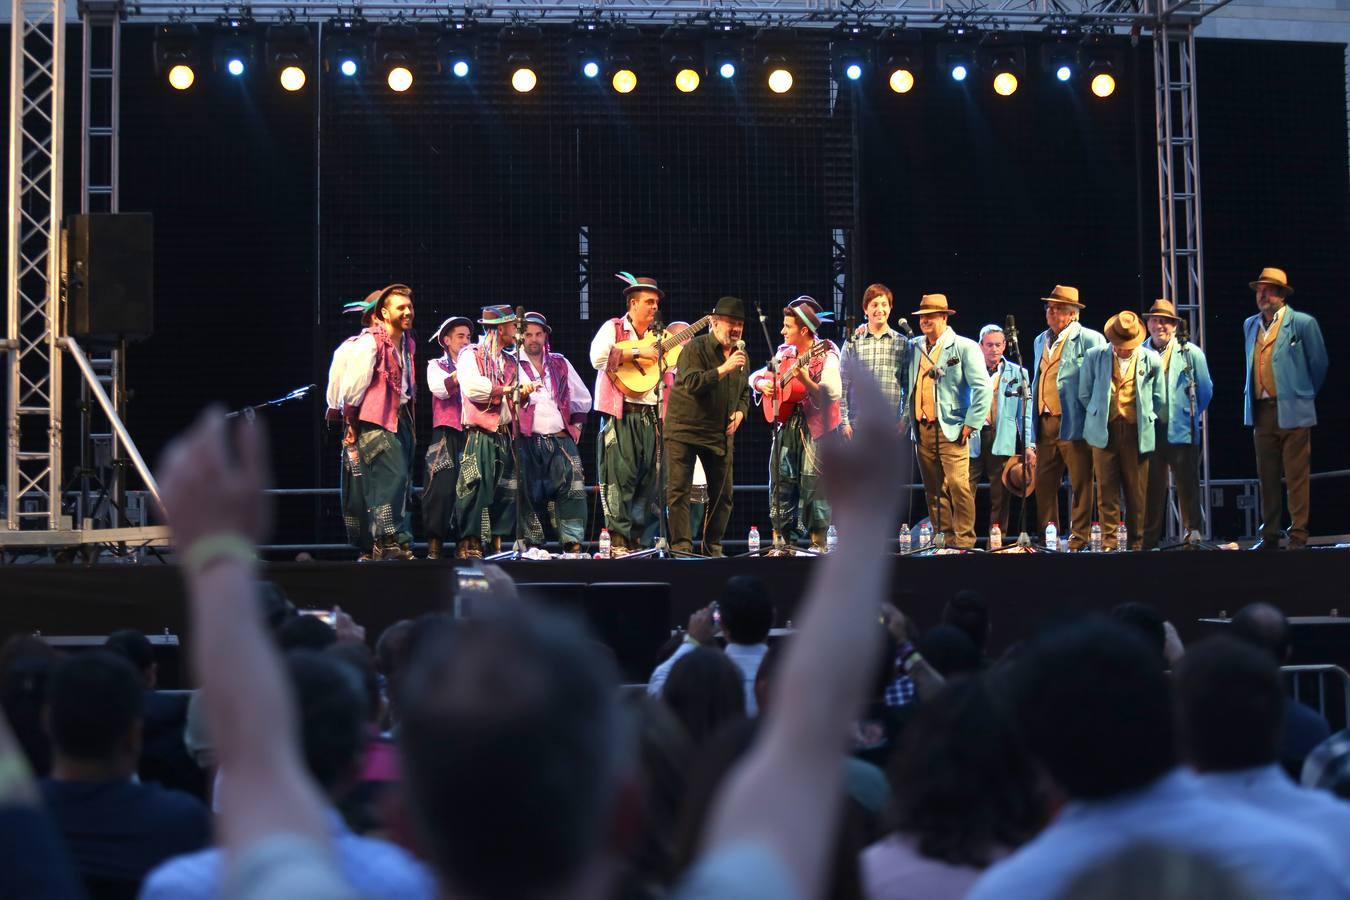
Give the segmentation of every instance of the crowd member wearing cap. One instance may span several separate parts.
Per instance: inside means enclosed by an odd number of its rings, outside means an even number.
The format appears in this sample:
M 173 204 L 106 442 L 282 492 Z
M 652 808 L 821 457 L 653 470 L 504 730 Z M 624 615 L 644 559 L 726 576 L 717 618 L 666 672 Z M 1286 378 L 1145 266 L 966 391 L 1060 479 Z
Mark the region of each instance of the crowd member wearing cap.
M 1165 403 L 1162 367 L 1158 354 L 1144 346 L 1146 327 L 1137 314 L 1126 309 L 1108 320 L 1103 333 L 1111 345 L 1086 352 L 1079 384 L 1079 397 L 1086 409 L 1083 436 L 1092 449 L 1098 492 L 1098 511 L 1104 530 L 1104 545 L 1107 550 L 1126 549 L 1117 547 L 1115 526 L 1122 521 L 1127 525 L 1129 549 L 1142 550 L 1144 511 L 1150 463 L 1155 446 L 1156 410 Z M 1122 489 L 1124 494 L 1124 517 L 1120 515 Z
M 1083 327 L 1078 320 L 1083 307 L 1076 287 L 1057 285 L 1044 300 L 1047 329 L 1035 338 L 1033 354 L 1032 395 L 1037 424 L 1036 447 L 1029 455 L 1034 471 L 1038 529 L 1042 534 L 1050 521 L 1065 522 L 1059 515 L 1059 489 L 1067 468 L 1072 494 L 1070 526 L 1067 542 L 1069 550 L 1080 550 L 1088 544 L 1092 510 L 1093 454 L 1082 435 L 1086 410 L 1079 398 L 1079 375 L 1087 351 L 1107 344 L 1103 334 Z
M 586 507 L 583 470 L 576 444 L 592 404 L 591 394 L 570 362 L 561 354 L 552 352 L 550 347 L 551 327 L 542 312 L 526 312 L 519 359 L 522 382 L 536 385 L 520 408 L 519 435 L 520 461 L 526 481 L 528 498 L 537 515 L 553 504 L 553 525 L 564 552 L 579 553 L 585 535 Z
M 770 457 L 770 515 L 776 547 L 793 545 L 804 536 L 809 536 L 812 549 L 822 552 L 826 547 L 826 534 L 832 515 L 820 478 L 820 442 L 840 429 L 842 387 L 839 352 L 831 341 L 823 340 L 825 350 L 803 366 L 794 368 L 793 377 L 803 385 L 807 394 L 786 421 L 776 426 Z M 784 308 L 781 334 L 785 340 L 769 364 L 749 377 L 758 402 L 772 403 L 779 372 L 810 354 L 819 340 L 820 327 L 831 318 L 814 298 L 803 295 Z
M 1285 479 L 1291 524 L 1289 531 L 1289 549 L 1303 549 L 1308 538 L 1311 429 L 1317 422 L 1314 398 L 1324 383 L 1328 364 L 1327 350 L 1317 320 L 1287 305 L 1287 298 L 1294 292 L 1283 269 L 1266 267 L 1249 286 L 1254 292 L 1259 312 L 1244 322 L 1247 376 L 1244 391 L 1244 424 L 1253 426 L 1257 468 L 1262 490 L 1262 522 L 1259 549 L 1277 550 L 1282 517 L 1281 478 Z
M 621 554 L 640 545 L 642 533 L 659 517 L 661 501 L 660 471 L 657 465 L 658 443 L 657 417 L 665 412 L 658 407 L 658 391 L 668 391 L 669 381 L 638 398 L 626 397 L 616 383 L 615 373 L 623 363 L 640 361 L 645 367 L 659 364 L 655 345 L 627 351 L 615 347 L 618 342 L 644 338 L 655 323 L 664 293 L 654 279 L 619 273 L 628 310 L 625 315 L 607 320 L 597 331 L 590 348 L 591 363 L 596 371 L 595 407 L 606 417 L 601 424 L 598 452 L 600 489 L 604 514 L 614 550 Z
M 371 559 L 412 559 L 410 494 L 412 461 L 414 452 L 415 348 L 410 332 L 414 318 L 411 288 L 395 283 L 370 294 L 360 306 L 366 327 L 351 350 L 341 392 L 346 427 L 344 443 L 356 446 L 362 470 L 363 488 L 372 540 Z
M 990 505 L 990 525 L 997 523 L 1004 534 L 1008 531 L 1010 506 L 1009 495 L 1002 476 L 1008 460 L 1018 453 L 1018 440 L 1024 440 L 1028 448 L 1034 450 L 1035 442 L 1032 411 L 1029 404 L 1024 405 L 1019 398 L 1023 387 L 1030 385 L 1026 369 L 1004 358 L 1006 339 L 1002 326 L 990 323 L 980 329 L 979 344 L 991 388 L 990 407 L 981 428 L 970 435 L 970 487 L 973 495 L 982 477 L 988 477 Z
M 676 551 L 692 552 L 690 502 L 695 462 L 700 460 L 707 477 L 708 497 L 703 538 L 703 553 L 722 557 L 722 541 L 732 508 L 732 467 L 734 456 L 734 435 L 743 422 L 749 407 L 746 352 L 736 348 L 744 330 L 745 304 L 737 297 L 722 297 L 713 311 L 710 332 L 691 339 L 680 351 L 677 379 L 671 391 L 664 433 L 667 470 L 667 500 L 671 548 Z
M 423 522 L 428 542 L 427 559 L 441 559 L 446 543 L 454 544 L 460 537 L 454 521 L 455 488 L 465 442 L 460 387 L 456 367 L 458 355 L 470 342 L 473 322 L 464 316 L 452 316 L 443 321 L 430 340 L 443 348 L 443 355 L 428 362 L 426 380 L 432 394 L 433 429 L 431 442 L 426 455 L 426 475 L 422 500 Z
M 1143 549 L 1150 550 L 1159 546 L 1166 516 L 1168 472 L 1172 473 L 1184 532 L 1202 531 L 1204 527 L 1200 501 L 1199 464 L 1200 421 L 1213 395 L 1213 386 L 1204 352 L 1196 345 L 1179 339 L 1177 332 L 1182 321 L 1176 314 L 1175 306 L 1167 299 L 1157 299 L 1148 312 L 1146 319 L 1150 335 L 1149 348 L 1160 355 L 1162 365 L 1163 401 L 1158 407 L 1155 428 L 1155 454 L 1150 465 L 1145 510 Z M 1194 394 L 1194 408 L 1191 403 L 1192 390 Z
M 976 546 L 974 496 L 970 474 L 970 442 L 988 419 L 991 403 L 990 379 L 978 344 L 949 328 L 949 317 L 955 314 L 944 294 L 923 295 L 919 308 L 912 314 L 918 316 L 922 336 L 914 340 L 906 377 L 907 395 L 906 418 L 912 429 L 929 511 L 937 529 L 947 535 L 947 546 L 967 549 Z
M 366 312 L 365 301 L 345 304 L 344 313 L 364 313 L 361 329 L 347 338 L 336 348 L 331 359 L 326 388 L 326 421 L 343 429 L 340 441 L 340 504 L 348 543 L 357 548 L 360 560 L 369 560 L 373 544 L 373 537 L 367 514 L 360 456 L 356 443 L 347 441 L 348 431 L 345 426 L 346 412 L 344 401 L 345 381 L 348 376 L 349 364 L 363 331 L 369 324 L 370 315 Z
M 503 537 L 514 537 L 517 514 L 528 514 L 528 509 L 518 509 L 518 474 L 508 429 L 518 403 L 524 403 L 536 387 L 536 383 L 520 381 L 517 360 L 508 350 L 515 345 L 518 324 L 516 314 L 508 305 L 483 306 L 479 322 L 484 332 L 479 341 L 464 348 L 457 357 L 456 370 L 464 402 L 462 406 L 463 422 L 468 431 L 456 486 L 454 521 L 461 534 L 456 551 L 457 558 L 477 558 L 483 555 L 484 542 L 490 542 L 492 551 L 499 550 Z M 541 543 L 543 536 L 537 522 L 527 523 L 531 537 Z
M 852 385 L 848 360 L 855 357 L 866 367 L 881 389 L 895 422 L 899 423 L 903 409 L 903 378 L 901 373 L 907 369 L 908 341 L 887 322 L 893 307 L 893 294 L 885 284 L 875 283 L 865 288 L 862 304 L 866 320 L 846 341 L 841 356 L 842 391 L 840 404 L 843 437 L 852 438 L 854 414 L 849 402 Z

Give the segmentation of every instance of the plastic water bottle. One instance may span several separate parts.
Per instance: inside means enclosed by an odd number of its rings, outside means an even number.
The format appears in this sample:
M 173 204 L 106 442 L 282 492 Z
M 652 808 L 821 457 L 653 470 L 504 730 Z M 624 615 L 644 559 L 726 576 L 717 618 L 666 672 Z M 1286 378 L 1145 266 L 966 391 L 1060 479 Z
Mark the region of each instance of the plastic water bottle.
M 835 525 L 831 524 L 827 529 L 826 540 L 826 552 L 831 553 L 835 552 L 838 546 L 839 537 L 837 529 Z
M 1116 531 L 1117 552 L 1126 552 L 1129 548 L 1129 541 L 1128 530 L 1124 522 L 1118 524 Z
M 760 552 L 761 545 L 759 532 L 756 525 L 752 525 L 749 531 L 747 541 L 747 549 L 752 555 Z
M 607 559 L 611 557 L 612 542 L 610 534 L 607 528 L 602 528 L 599 539 L 599 554 L 600 558 Z
M 921 550 L 932 546 L 933 532 L 930 523 L 925 522 L 920 526 L 919 533 L 919 544 Z
M 1001 529 L 997 522 L 991 524 L 988 542 L 988 549 L 992 551 L 1001 549 L 1003 544 L 1003 537 Z
M 1093 521 L 1090 532 L 1090 552 L 1099 553 L 1103 551 L 1103 532 L 1100 523 Z
M 912 549 L 912 537 L 910 528 L 906 522 L 900 528 L 898 537 L 899 553 L 909 553 Z
M 1058 533 L 1056 523 L 1053 521 L 1047 524 L 1045 531 L 1045 545 L 1048 550 L 1058 550 Z

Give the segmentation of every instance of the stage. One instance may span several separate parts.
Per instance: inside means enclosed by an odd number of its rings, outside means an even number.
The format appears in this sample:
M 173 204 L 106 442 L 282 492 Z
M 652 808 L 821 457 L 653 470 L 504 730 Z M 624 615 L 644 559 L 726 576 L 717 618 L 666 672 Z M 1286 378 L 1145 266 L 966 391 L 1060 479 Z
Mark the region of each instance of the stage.
M 1342 604 L 1333 586 L 1350 581 L 1350 550 L 1311 550 L 1276 553 L 1213 551 L 1054 555 L 975 554 L 881 560 L 893 568 L 892 601 L 924 629 L 937 623 L 943 603 L 959 589 L 980 589 L 990 601 L 994 653 L 1028 636 L 1046 617 L 1077 610 L 1107 610 L 1125 600 L 1144 600 L 1160 608 L 1187 640 L 1205 631 L 1196 620 L 1233 613 L 1247 603 L 1269 600 L 1293 616 L 1339 615 Z M 778 626 L 790 623 L 818 558 L 799 557 L 710 560 L 569 560 L 507 562 L 502 567 L 522 585 L 547 584 L 544 600 L 582 610 L 600 637 L 615 650 L 627 680 L 645 680 L 652 655 L 674 625 L 683 625 L 692 611 L 715 600 L 727 577 L 749 573 L 764 578 L 776 603 Z M 186 635 L 187 615 L 178 568 L 150 562 L 135 566 L 6 566 L 0 597 L 0 634 L 40 631 L 44 635 L 100 635 L 131 626 L 152 635 Z M 452 564 L 419 561 L 376 563 L 269 563 L 264 575 L 278 583 L 298 607 L 328 608 L 339 604 L 364 626 L 371 643 L 389 623 L 445 607 L 450 597 Z M 642 587 L 604 587 L 615 583 L 636 583 Z

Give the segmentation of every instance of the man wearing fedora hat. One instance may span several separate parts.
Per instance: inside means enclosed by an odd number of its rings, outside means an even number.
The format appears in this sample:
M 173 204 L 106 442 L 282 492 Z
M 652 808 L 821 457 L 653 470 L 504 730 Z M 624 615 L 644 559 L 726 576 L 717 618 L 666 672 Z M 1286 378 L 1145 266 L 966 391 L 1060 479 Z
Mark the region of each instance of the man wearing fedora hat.
M 462 417 L 462 401 L 456 366 L 458 355 L 471 341 L 472 321 L 464 316 L 452 316 L 442 322 L 430 340 L 444 349 L 442 355 L 427 362 L 426 380 L 432 395 L 432 438 L 426 454 L 426 474 L 422 498 L 423 524 L 428 540 L 427 559 L 441 559 L 445 542 L 455 543 L 459 537 L 454 521 L 455 488 L 465 441 Z
M 1003 477 L 1008 458 L 1018 454 L 1019 441 L 1024 441 L 1028 448 L 1035 447 L 1034 422 L 1030 407 L 1021 403 L 1020 398 L 1024 386 L 1030 386 L 1026 369 L 1004 358 L 1006 339 L 1002 326 L 990 323 L 980 329 L 978 345 L 981 351 L 991 387 L 990 409 L 980 430 L 970 436 L 970 481 L 972 494 L 976 489 L 982 475 L 989 479 L 990 525 L 997 523 L 1003 533 L 1007 533 L 1011 505 Z
M 823 553 L 832 514 L 820 478 L 820 442 L 837 432 L 841 425 L 840 400 L 842 393 L 839 351 L 831 341 L 819 339 L 819 330 L 831 317 L 814 298 L 802 295 L 783 308 L 783 325 L 780 332 L 785 340 L 769 363 L 749 377 L 758 402 L 772 403 L 779 375 L 792 367 L 792 377 L 805 388 L 805 399 L 791 412 L 786 421 L 776 425 L 770 453 L 770 516 L 776 550 L 793 545 L 804 536 L 809 536 L 812 549 Z M 819 341 L 822 347 L 811 355 Z M 799 367 L 795 362 L 809 359 Z
M 1086 353 L 1080 378 L 1079 397 L 1086 410 L 1083 431 L 1086 442 L 1091 446 L 1098 489 L 1098 511 L 1104 527 L 1104 548 L 1141 550 L 1143 518 L 1150 459 L 1154 449 L 1156 412 L 1164 399 L 1160 357 L 1144 345 L 1147 329 L 1136 312 L 1125 310 L 1109 318 L 1103 333 L 1111 346 L 1094 348 Z M 1129 548 L 1118 548 L 1114 525 L 1126 523 Z M 1125 500 L 1123 519 L 1120 514 L 1122 488 Z
M 976 546 L 974 497 L 970 477 L 970 440 L 986 422 L 992 403 L 990 381 L 978 343 L 957 335 L 949 326 L 949 319 L 955 313 L 944 294 L 923 295 L 919 308 L 912 313 L 918 317 L 922 335 L 913 341 L 906 380 L 906 415 L 915 443 L 929 511 L 937 529 L 947 535 L 947 546 L 965 549 Z
M 695 460 L 701 461 L 706 476 L 708 497 L 704 522 L 703 553 L 721 557 L 723 539 L 732 508 L 732 468 L 734 457 L 734 437 L 749 409 L 747 358 L 741 339 L 744 327 L 745 305 L 738 297 L 722 297 L 713 311 L 710 332 L 691 339 L 680 351 L 676 381 L 671 390 L 664 431 L 667 471 L 667 499 L 671 548 L 676 551 L 692 552 L 690 501 Z
M 519 509 L 518 473 L 512 446 L 509 426 L 517 408 L 536 388 L 535 382 L 521 382 L 517 359 L 505 349 L 515 345 L 518 323 L 515 311 L 508 305 L 483 306 L 479 323 L 485 330 L 478 343 L 463 347 L 456 361 L 456 372 L 464 401 L 462 405 L 463 421 L 468 431 L 456 486 L 455 523 L 461 534 L 455 555 L 460 558 L 481 558 L 486 540 L 491 542 L 493 550 L 499 549 L 503 538 L 515 535 L 517 515 L 525 515 L 529 538 L 542 543 L 542 530 L 528 508 Z
M 664 294 L 655 279 L 622 272 L 616 276 L 625 286 L 622 293 L 627 303 L 627 314 L 607 320 L 600 327 L 591 343 L 590 358 L 596 373 L 595 408 L 603 414 L 598 443 L 598 467 L 602 505 L 615 556 L 640 546 L 642 534 L 660 513 L 660 471 L 658 465 L 658 419 L 664 412 L 657 403 L 662 391 L 668 391 L 669 379 L 639 398 L 628 397 L 619 389 L 614 374 L 626 360 L 618 342 L 643 338 L 655 324 Z M 654 345 L 629 351 L 631 360 L 645 360 L 649 366 L 660 362 Z
M 526 312 L 519 358 L 522 381 L 537 385 L 520 407 L 519 434 L 520 463 L 527 488 L 525 493 L 537 517 L 552 505 L 552 524 L 565 553 L 579 553 L 585 536 L 586 514 L 584 475 L 577 444 L 591 406 L 590 392 L 570 362 L 561 354 L 550 351 L 551 327 L 542 312 Z
M 1168 471 L 1174 479 L 1184 534 L 1203 530 L 1199 477 L 1200 421 L 1212 397 L 1213 387 L 1204 351 L 1178 334 L 1178 327 L 1184 325 L 1171 301 L 1157 298 L 1146 316 L 1150 337 L 1148 347 L 1160 356 L 1162 368 L 1163 402 L 1158 406 L 1155 427 L 1155 454 L 1150 464 L 1146 498 L 1143 549 L 1150 550 L 1159 546 L 1166 517 Z
M 412 460 L 415 446 L 413 406 L 415 402 L 415 350 L 410 332 L 414 318 L 411 288 L 393 283 L 368 295 L 365 301 L 350 306 L 361 311 L 366 328 L 351 348 L 342 390 L 347 444 L 356 446 L 361 466 L 368 524 L 372 533 L 371 560 L 412 559 L 410 498 Z
M 1315 397 L 1324 382 L 1328 364 L 1327 350 L 1317 320 L 1288 306 L 1286 300 L 1294 292 L 1283 269 L 1266 267 L 1249 286 L 1255 293 L 1259 313 L 1247 319 L 1244 325 L 1247 375 L 1244 390 L 1244 424 L 1253 426 L 1257 468 L 1262 490 L 1262 519 L 1260 549 L 1277 550 L 1282 516 L 1281 477 L 1286 481 L 1290 517 L 1289 548 L 1305 548 L 1308 538 L 1311 429 L 1316 423 Z
M 1088 544 L 1092 510 L 1093 452 L 1083 438 L 1085 407 L 1079 398 L 1079 375 L 1087 351 L 1107 344 L 1102 334 L 1082 326 L 1077 319 L 1084 307 L 1076 287 L 1058 285 L 1044 298 L 1047 327 L 1034 341 L 1032 399 L 1036 417 L 1036 447 L 1028 455 L 1034 471 L 1038 526 L 1042 534 L 1050 521 L 1064 522 L 1059 515 L 1059 490 L 1067 468 L 1072 494 L 1071 525 L 1067 542 L 1070 550 L 1080 550 Z

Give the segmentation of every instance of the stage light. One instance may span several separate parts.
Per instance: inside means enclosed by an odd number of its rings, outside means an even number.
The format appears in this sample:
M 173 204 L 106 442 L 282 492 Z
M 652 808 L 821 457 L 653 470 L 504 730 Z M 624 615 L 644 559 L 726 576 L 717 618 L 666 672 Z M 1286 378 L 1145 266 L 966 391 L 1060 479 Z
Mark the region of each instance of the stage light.
M 918 31 L 902 28 L 891 28 L 882 32 L 877 41 L 877 58 L 885 61 L 882 70 L 886 74 L 887 83 L 891 91 L 898 94 L 905 94 L 911 91 L 914 87 L 923 62 L 921 36 Z
M 418 47 L 418 31 L 413 26 L 405 24 L 388 24 L 379 26 L 375 31 L 375 56 L 378 66 L 377 71 L 385 76 L 386 85 L 395 93 L 404 93 L 412 87 L 417 73 Z
M 191 87 L 195 80 L 195 73 L 191 66 L 183 64 L 178 64 L 171 67 L 168 74 L 168 79 L 170 86 L 177 90 L 185 90 Z
M 237 80 L 247 76 L 258 59 L 258 38 L 256 24 L 252 18 L 237 15 L 220 16 L 211 29 L 211 49 L 212 71 L 225 73 Z
M 1010 72 L 1000 72 L 994 77 L 993 85 L 995 92 L 1001 96 L 1010 96 L 1015 93 L 1018 87 L 1018 80 L 1016 76 Z
M 958 63 L 951 68 L 951 77 L 958 82 L 964 81 L 968 75 L 968 68 L 963 64 Z
M 600 67 L 599 63 L 593 60 L 586 60 L 582 66 L 582 73 L 586 78 L 591 79 L 597 78 L 600 72 Z
M 765 27 L 757 31 L 754 37 L 754 58 L 759 65 L 758 71 L 772 93 L 780 95 L 787 94 L 792 88 L 795 81 L 795 71 L 800 44 L 794 29 L 785 27 Z M 831 46 L 832 72 L 836 78 L 842 78 L 839 59 Z
M 1055 74 L 1057 79 L 1061 82 L 1068 82 L 1072 76 L 1072 70 L 1070 66 L 1066 65 L 1061 65 L 1056 70 Z
M 410 69 L 405 66 L 395 66 L 390 69 L 386 79 L 388 87 L 392 90 L 399 93 L 406 91 L 413 85 L 414 77 Z
M 166 78 L 171 87 L 180 91 L 189 89 L 195 81 L 196 75 L 195 70 L 199 63 L 197 42 L 199 33 L 194 25 L 179 23 L 171 23 L 155 27 L 154 54 L 156 74 Z
M 849 80 L 856 81 L 862 77 L 862 66 L 856 63 L 854 63 L 847 66 L 845 71 L 846 76 Z
M 521 67 L 514 70 L 511 77 L 511 84 L 514 90 L 520 93 L 527 93 L 533 90 L 537 84 L 537 76 L 533 69 L 526 67 Z
M 615 91 L 621 94 L 627 94 L 632 92 L 636 88 L 638 79 L 635 73 L 630 69 L 624 68 L 615 72 L 612 79 L 612 85 Z
M 675 83 L 678 90 L 683 93 L 690 93 L 696 91 L 700 83 L 701 79 L 699 73 L 692 69 L 682 69 L 676 74 Z
M 283 68 L 279 76 L 279 80 L 282 88 L 290 92 L 294 92 L 303 88 L 307 80 L 304 70 L 297 66 L 288 66 Z
M 979 47 L 977 64 L 981 70 L 992 73 L 992 87 L 998 96 L 1009 97 L 1017 92 L 1021 77 L 1026 73 L 1026 49 L 1021 35 L 1007 31 L 993 31 L 985 34 Z
M 438 70 L 447 71 L 457 79 L 465 79 L 469 77 L 477 60 L 478 46 L 476 36 L 477 23 L 471 19 L 466 18 L 450 20 L 442 25 L 436 41 L 436 54 Z
M 608 49 L 604 62 L 604 71 L 609 74 L 612 88 L 619 94 L 628 94 L 634 91 L 638 84 L 639 60 L 643 38 L 639 29 L 633 26 L 617 24 L 610 28 Z
M 1114 93 L 1116 86 L 1116 80 L 1110 73 L 1102 72 L 1093 76 L 1091 83 L 1091 91 L 1099 98 L 1105 98 L 1109 97 Z
M 1092 92 L 1098 99 L 1104 99 L 1113 95 L 1117 86 L 1117 74 L 1123 71 L 1125 56 L 1122 43 L 1117 43 L 1106 33 L 1090 33 L 1083 38 L 1080 49 L 1079 63 L 1085 72 Z
M 734 77 L 736 73 L 736 66 L 732 63 L 728 61 L 721 64 L 719 68 L 719 74 L 725 79 L 730 79 Z
M 743 67 L 743 63 L 748 59 L 748 27 L 742 22 L 731 20 L 713 20 L 708 27 L 712 35 L 703 42 L 703 58 L 705 71 L 717 73 L 724 82 L 731 82 Z
M 914 74 L 905 69 L 896 69 L 890 75 L 888 82 L 890 88 L 893 92 L 901 94 L 908 93 L 914 87 L 915 81 Z
M 295 92 L 303 89 L 307 81 L 307 72 L 313 64 L 313 43 L 310 26 L 293 22 L 267 27 L 265 35 L 266 59 L 269 71 L 276 76 L 283 89 L 289 92 Z
M 538 26 L 514 24 L 502 28 L 498 35 L 498 46 L 504 60 L 504 71 L 508 73 L 511 86 L 519 94 L 530 93 L 538 84 L 539 61 L 541 57 L 542 31 Z
M 363 19 L 347 17 L 337 17 L 321 25 L 321 38 L 319 42 L 323 55 L 323 72 L 336 73 L 347 79 L 353 79 L 369 63 L 372 29 Z
M 784 68 L 775 68 L 770 70 L 768 78 L 768 86 L 773 93 L 784 94 L 791 90 L 793 83 L 793 77 L 791 72 Z
M 856 23 L 843 23 L 834 29 L 835 36 L 830 45 L 831 69 L 836 82 L 843 81 L 858 82 L 871 65 L 874 58 L 875 42 L 872 38 L 872 29 Z
M 696 92 L 706 72 L 703 57 L 707 28 L 684 25 L 676 25 L 667 28 L 661 36 L 661 53 L 664 75 L 672 78 L 678 92 L 686 94 Z
M 467 77 L 470 71 L 470 67 L 468 62 L 464 60 L 456 60 L 452 65 L 452 73 L 458 78 L 462 78 Z

